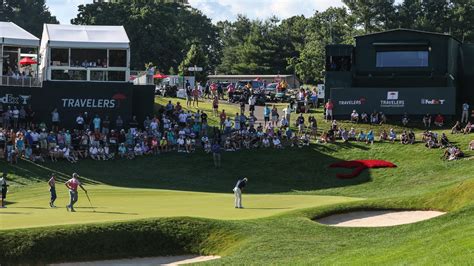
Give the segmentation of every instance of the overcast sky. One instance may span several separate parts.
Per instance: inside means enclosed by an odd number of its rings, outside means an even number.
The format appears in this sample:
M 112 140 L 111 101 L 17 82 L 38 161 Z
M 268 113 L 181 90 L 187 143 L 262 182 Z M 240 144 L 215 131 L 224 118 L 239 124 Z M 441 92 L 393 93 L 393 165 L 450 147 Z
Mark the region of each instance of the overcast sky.
M 215 22 L 222 20 L 234 20 L 238 14 L 244 14 L 251 18 L 255 18 L 264 19 L 274 15 L 280 18 L 287 18 L 296 15 L 300 15 L 311 16 L 316 10 L 323 11 L 331 6 L 342 6 L 341 0 L 189 0 L 190 4 L 194 7 L 199 9 L 203 12 Z M 76 17 L 78 5 L 83 4 L 91 3 L 93 0 L 47 0 L 46 2 L 53 14 L 57 17 L 61 24 L 70 24 L 70 19 Z

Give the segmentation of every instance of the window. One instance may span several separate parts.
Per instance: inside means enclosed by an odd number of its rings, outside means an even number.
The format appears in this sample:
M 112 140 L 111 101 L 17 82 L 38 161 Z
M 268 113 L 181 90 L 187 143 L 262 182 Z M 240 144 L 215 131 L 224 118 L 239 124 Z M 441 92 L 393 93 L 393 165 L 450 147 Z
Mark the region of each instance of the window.
M 71 66 L 76 67 L 107 67 L 107 49 L 71 49 Z
M 109 50 L 109 67 L 126 67 L 127 65 L 127 51 L 125 50 Z
M 51 73 L 51 79 L 54 80 L 87 80 L 87 71 L 83 70 L 52 70 Z
M 376 67 L 384 68 L 385 67 L 428 67 L 428 51 L 388 51 L 386 52 L 377 52 Z
M 106 81 L 107 75 L 107 71 L 90 71 L 90 80 L 93 81 Z
M 125 78 L 125 71 L 108 71 L 108 81 L 120 81 L 122 82 L 126 81 Z
M 54 66 L 69 66 L 69 49 L 63 49 L 51 48 L 51 65 Z

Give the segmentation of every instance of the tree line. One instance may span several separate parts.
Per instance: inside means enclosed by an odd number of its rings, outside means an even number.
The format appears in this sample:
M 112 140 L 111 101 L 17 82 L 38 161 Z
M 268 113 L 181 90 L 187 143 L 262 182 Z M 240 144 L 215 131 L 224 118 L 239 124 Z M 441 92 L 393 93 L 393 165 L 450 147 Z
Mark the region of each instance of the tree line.
M 451 34 L 460 40 L 466 42 L 474 42 L 474 0 L 406 0 L 398 4 L 393 0 L 343 0 L 345 7 L 330 8 L 322 12 L 315 12 L 311 17 L 295 16 L 282 20 L 274 17 L 264 20 L 252 20 L 240 14 L 235 21 L 221 21 L 213 24 L 211 19 L 195 8 L 172 3 L 165 4 L 158 1 L 120 1 L 116 3 L 99 3 L 80 5 L 76 18 L 71 20 L 71 24 L 94 25 L 124 25 L 131 41 L 132 69 L 143 69 L 144 65 L 152 62 L 161 72 L 169 74 L 188 74 L 187 67 L 196 65 L 204 68 L 204 72 L 197 76 L 202 81 L 208 73 L 226 74 L 296 74 L 299 79 L 306 83 L 321 82 L 324 68 L 324 49 L 327 44 L 353 44 L 355 36 L 391 29 L 404 28 Z M 43 0 L 38 1 L 26 0 L 4 0 L 0 13 L 1 17 L 18 24 L 38 36 L 43 23 L 58 23 L 48 10 Z

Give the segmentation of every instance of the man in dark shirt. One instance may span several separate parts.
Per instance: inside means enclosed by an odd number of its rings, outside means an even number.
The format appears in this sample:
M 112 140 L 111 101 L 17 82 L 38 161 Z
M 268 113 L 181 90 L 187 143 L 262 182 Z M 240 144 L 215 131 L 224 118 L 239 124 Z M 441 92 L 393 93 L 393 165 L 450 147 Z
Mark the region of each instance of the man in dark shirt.
M 235 201 L 235 208 L 243 208 L 242 203 L 242 191 L 246 185 L 248 181 L 248 179 L 247 178 L 243 178 L 238 180 L 233 190 L 234 191 Z

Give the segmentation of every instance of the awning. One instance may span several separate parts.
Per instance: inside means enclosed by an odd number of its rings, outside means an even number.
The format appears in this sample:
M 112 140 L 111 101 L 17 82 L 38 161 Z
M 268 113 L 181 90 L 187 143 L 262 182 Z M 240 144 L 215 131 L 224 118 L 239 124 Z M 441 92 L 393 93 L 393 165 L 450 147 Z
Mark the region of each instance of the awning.
M 0 22 L 0 43 L 4 45 L 14 46 L 29 47 L 38 47 L 40 43 L 39 39 L 33 35 L 17 25 L 11 22 Z

